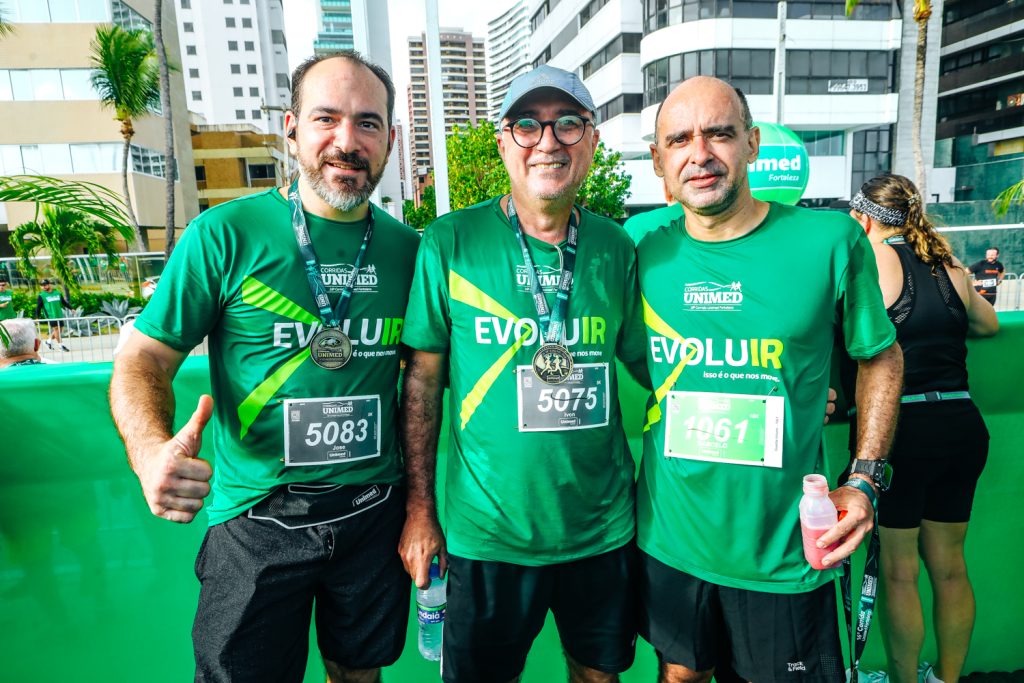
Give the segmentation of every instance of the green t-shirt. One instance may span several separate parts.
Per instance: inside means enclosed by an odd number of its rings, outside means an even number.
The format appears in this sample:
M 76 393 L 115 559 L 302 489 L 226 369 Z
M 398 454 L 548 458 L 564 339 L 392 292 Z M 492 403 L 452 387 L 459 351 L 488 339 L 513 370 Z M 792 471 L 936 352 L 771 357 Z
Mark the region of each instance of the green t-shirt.
M 637 214 L 627 219 L 623 225 L 624 229 L 637 245 L 645 235 L 657 229 L 668 225 L 683 215 L 682 204 L 675 203 L 670 205 Z
M 180 351 L 190 350 L 208 335 L 212 389 L 215 401 L 213 435 L 216 460 L 212 502 L 208 509 L 211 526 L 245 512 L 279 483 L 389 484 L 403 480 L 396 421 L 399 344 L 418 243 L 418 234 L 375 207 L 375 232 L 359 272 L 348 315 L 342 326 L 353 342 L 353 357 L 345 367 L 331 371 L 316 366 L 309 356 L 308 341 L 321 326 L 294 235 L 287 202 L 275 188 L 207 210 L 191 223 L 173 252 L 154 296 L 137 321 L 135 329 Z M 308 227 L 333 306 L 351 274 L 353 262 L 363 239 L 366 222 L 338 223 L 306 213 Z M 303 445 L 350 444 L 354 450 L 338 463 L 285 466 L 284 425 L 291 429 L 294 453 L 302 453 Z M 294 403 L 285 414 L 285 400 L 366 396 L 380 399 L 323 403 L 323 415 L 339 415 L 319 422 L 299 417 Z M 358 426 L 345 424 L 346 413 L 368 421 Z
M 55 289 L 50 292 L 41 291 L 38 296 L 42 303 L 42 310 L 47 319 L 60 319 L 64 317 L 62 302 L 63 294 L 59 291 Z
M 643 358 L 642 336 L 627 344 L 620 336 L 624 320 L 638 311 L 634 247 L 619 225 L 583 209 L 564 339 L 583 383 L 547 386 L 534 377 L 531 362 L 541 343 L 527 269 L 515 234 L 497 198 L 439 218 L 426 230 L 417 262 L 403 342 L 416 349 L 448 354 L 450 370 L 449 410 L 451 433 L 446 482 L 446 522 L 448 550 L 459 557 L 539 566 L 591 556 L 620 547 L 634 537 L 634 467 L 623 430 L 617 396 L 615 357 L 632 362 Z M 560 273 L 560 247 L 525 236 L 549 305 L 553 306 Z
M 638 543 L 641 549 L 670 566 L 718 585 L 775 593 L 798 593 L 812 590 L 837 576 L 836 571 L 814 571 L 803 556 L 798 509 L 804 474 L 825 472 L 822 431 L 833 342 L 841 337 L 853 359 L 872 358 L 895 342 L 895 333 L 882 302 L 873 252 L 861 228 L 846 215 L 771 204 L 766 220 L 746 236 L 723 242 L 700 242 L 687 235 L 683 219 L 646 236 L 638 245 L 638 269 L 648 336 L 648 364 L 655 393 L 649 403 L 638 492 Z M 742 416 L 759 415 L 753 419 L 722 422 L 723 406 L 736 405 L 736 399 L 696 397 L 689 403 L 668 390 L 750 395 L 755 397 Z M 671 453 L 716 457 L 727 444 L 731 458 L 741 442 L 754 453 L 754 463 L 737 464 L 666 456 L 666 424 L 673 421 Z M 755 440 L 759 421 L 781 424 L 782 432 L 767 441 L 781 446 L 781 464 L 761 467 L 756 458 L 772 459 Z M 782 418 L 763 415 L 764 406 L 782 404 Z
M 13 294 L 11 290 L 0 292 L 0 320 L 14 319 L 17 315 L 13 305 Z

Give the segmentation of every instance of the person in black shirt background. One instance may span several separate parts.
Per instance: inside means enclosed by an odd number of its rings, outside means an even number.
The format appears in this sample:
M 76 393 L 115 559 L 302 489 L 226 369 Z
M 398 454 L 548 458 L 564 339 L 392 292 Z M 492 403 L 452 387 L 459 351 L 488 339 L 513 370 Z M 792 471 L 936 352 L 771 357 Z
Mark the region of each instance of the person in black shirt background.
M 994 305 L 996 300 L 998 285 L 1002 282 L 1005 270 L 1003 265 L 998 259 L 999 251 L 997 247 L 992 246 L 986 250 L 986 258 L 970 266 L 969 271 L 974 277 L 974 287 L 988 302 Z

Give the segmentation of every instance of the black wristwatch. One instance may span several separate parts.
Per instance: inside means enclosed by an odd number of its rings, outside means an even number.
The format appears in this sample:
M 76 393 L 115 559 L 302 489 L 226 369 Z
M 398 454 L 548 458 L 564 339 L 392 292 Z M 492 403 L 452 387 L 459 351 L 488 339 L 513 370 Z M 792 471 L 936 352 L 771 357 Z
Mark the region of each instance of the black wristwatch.
M 892 473 L 892 468 L 885 459 L 872 460 L 856 458 L 852 460 L 849 475 L 858 474 L 867 477 L 877 488 L 881 492 L 888 490 L 891 481 Z

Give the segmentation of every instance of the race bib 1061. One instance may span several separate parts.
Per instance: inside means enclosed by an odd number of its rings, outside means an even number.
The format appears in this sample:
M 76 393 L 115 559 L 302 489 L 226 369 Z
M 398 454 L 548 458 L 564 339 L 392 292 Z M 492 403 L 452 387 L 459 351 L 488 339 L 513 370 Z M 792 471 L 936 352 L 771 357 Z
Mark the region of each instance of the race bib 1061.
M 781 397 L 705 392 L 671 391 L 667 397 L 664 455 L 670 457 L 777 468 L 782 466 L 782 460 L 785 400 Z

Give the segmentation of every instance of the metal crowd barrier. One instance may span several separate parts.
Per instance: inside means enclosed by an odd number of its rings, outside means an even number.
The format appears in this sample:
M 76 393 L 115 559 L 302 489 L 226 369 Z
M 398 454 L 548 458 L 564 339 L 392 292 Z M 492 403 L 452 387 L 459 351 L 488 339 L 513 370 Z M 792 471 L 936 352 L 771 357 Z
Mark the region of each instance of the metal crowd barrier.
M 109 362 L 113 360 L 123 326 L 137 317 L 133 313 L 122 320 L 112 316 L 91 316 L 36 320 L 37 333 L 41 341 L 39 354 L 45 361 L 58 363 L 69 362 Z M 202 343 L 193 349 L 189 355 L 204 356 L 208 354 L 207 340 L 205 338 Z M 50 339 L 51 329 L 59 326 L 61 338 L 60 342 Z
M 998 311 L 1017 311 L 1022 310 L 1022 290 L 1024 290 L 1024 283 L 1017 273 L 1005 273 L 1003 281 L 999 285 L 997 292 L 997 297 L 995 308 Z

